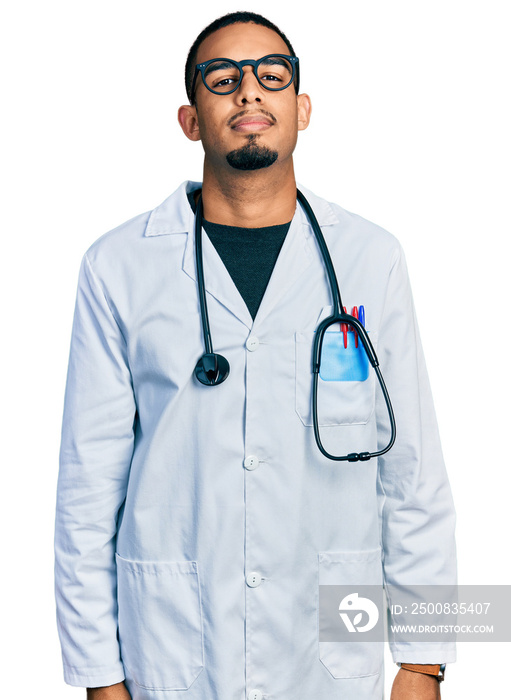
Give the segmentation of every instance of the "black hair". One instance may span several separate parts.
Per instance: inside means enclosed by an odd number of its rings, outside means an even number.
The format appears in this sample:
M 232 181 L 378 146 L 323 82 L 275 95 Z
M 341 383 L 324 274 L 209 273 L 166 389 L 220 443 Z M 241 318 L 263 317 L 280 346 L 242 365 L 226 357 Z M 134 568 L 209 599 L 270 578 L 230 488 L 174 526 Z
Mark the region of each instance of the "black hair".
M 294 50 L 290 42 L 282 31 L 272 22 L 259 14 L 251 12 L 234 12 L 225 15 L 215 20 L 202 30 L 195 40 L 190 49 L 188 55 L 185 68 L 185 82 L 186 90 L 190 103 L 194 103 L 191 91 L 198 51 L 201 44 L 205 39 L 219 29 L 238 23 L 254 23 L 268 28 L 277 33 L 286 44 L 291 55 L 295 55 Z

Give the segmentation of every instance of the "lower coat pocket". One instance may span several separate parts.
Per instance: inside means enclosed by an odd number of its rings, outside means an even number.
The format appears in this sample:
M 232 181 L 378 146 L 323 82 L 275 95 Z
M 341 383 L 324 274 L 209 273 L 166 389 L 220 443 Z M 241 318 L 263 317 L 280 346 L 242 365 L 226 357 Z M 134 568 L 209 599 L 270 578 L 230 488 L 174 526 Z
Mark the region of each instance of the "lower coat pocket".
M 320 552 L 318 556 L 318 565 L 319 585 L 346 586 L 353 587 L 353 592 L 357 592 L 357 587 L 370 586 L 381 587 L 383 597 L 383 580 L 381 554 L 380 548 L 372 550 L 353 552 Z M 358 637 L 356 641 L 340 642 L 319 642 L 319 659 L 334 678 L 358 678 L 381 673 L 383 662 L 383 641 L 361 641 Z
M 152 690 L 187 690 L 203 669 L 203 633 L 200 588 L 197 561 L 159 562 L 143 562 L 124 559 L 116 554 L 118 589 L 118 613 L 119 639 L 123 664 L 137 685 Z

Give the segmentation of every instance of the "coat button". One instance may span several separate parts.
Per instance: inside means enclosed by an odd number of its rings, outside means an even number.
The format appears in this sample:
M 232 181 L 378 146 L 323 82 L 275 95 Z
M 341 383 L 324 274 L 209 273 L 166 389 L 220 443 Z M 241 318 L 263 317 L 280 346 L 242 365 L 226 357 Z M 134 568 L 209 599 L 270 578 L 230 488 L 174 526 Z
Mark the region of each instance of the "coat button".
M 253 470 L 257 468 L 259 465 L 259 460 L 256 456 L 252 455 L 248 455 L 244 461 L 244 467 L 249 470 Z
M 247 339 L 246 343 L 246 347 L 249 351 L 253 352 L 254 351 L 258 348 L 259 344 L 259 339 L 255 336 L 251 336 Z
M 248 586 L 252 587 L 256 587 L 260 585 L 262 579 L 260 574 L 257 572 L 250 572 L 246 577 L 246 582 Z
M 258 689 L 252 689 L 248 695 L 248 700 L 262 700 L 263 694 L 262 696 L 262 692 Z

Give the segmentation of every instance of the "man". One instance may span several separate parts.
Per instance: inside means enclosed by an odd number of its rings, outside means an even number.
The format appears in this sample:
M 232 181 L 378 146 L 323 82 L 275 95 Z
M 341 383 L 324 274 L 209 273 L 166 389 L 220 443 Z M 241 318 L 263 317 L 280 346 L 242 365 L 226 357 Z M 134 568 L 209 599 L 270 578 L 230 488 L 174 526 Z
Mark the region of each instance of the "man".
M 186 76 L 190 104 L 179 108 L 178 120 L 187 138 L 201 141 L 205 154 L 203 183 L 186 183 L 152 212 L 138 216 L 97 240 L 85 254 L 80 271 L 65 400 L 56 527 L 56 591 L 66 682 L 87 688 L 92 700 L 207 700 L 374 699 L 383 697 L 383 644 L 322 641 L 318 634 L 318 585 L 377 585 L 452 584 L 455 580 L 454 515 L 403 255 L 397 241 L 380 227 L 306 192 L 326 239 L 348 308 L 364 304 L 368 334 L 377 350 L 396 416 L 397 439 L 391 450 L 376 460 L 335 462 L 322 455 L 315 441 L 311 411 L 311 356 L 315 327 L 332 313 L 332 297 L 318 245 L 297 195 L 292 159 L 298 132 L 309 125 L 311 105 L 307 94 L 297 94 L 298 73 L 291 43 L 271 22 L 253 13 L 237 13 L 219 19 L 202 32 L 189 53 Z M 387 408 L 373 376 L 344 382 L 320 379 L 318 412 L 322 439 L 335 454 L 381 449 L 389 440 Z M 447 643 L 394 644 L 394 661 L 413 665 L 397 671 L 391 700 L 439 699 L 438 665 L 454 661 L 454 647 Z M 194 251 L 194 212 L 204 207 L 204 276 L 213 350 L 229 359 L 230 371 L 217 386 L 203 386 L 195 375 L 195 364 L 204 353 L 205 331 L 201 322 Z M 357 342 L 351 329 L 345 333 L 352 351 Z

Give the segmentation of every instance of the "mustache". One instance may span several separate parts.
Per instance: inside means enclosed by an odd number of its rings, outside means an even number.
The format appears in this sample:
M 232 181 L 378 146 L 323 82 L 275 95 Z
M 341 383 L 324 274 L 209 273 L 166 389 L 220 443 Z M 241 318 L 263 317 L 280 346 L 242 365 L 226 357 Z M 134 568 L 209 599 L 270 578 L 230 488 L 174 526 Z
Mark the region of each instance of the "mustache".
M 262 114 L 267 117 L 271 120 L 273 124 L 277 121 L 274 115 L 268 111 L 263 109 L 259 109 L 255 112 L 247 109 L 240 112 L 234 115 L 228 120 L 227 125 L 229 126 L 236 120 L 246 115 Z

